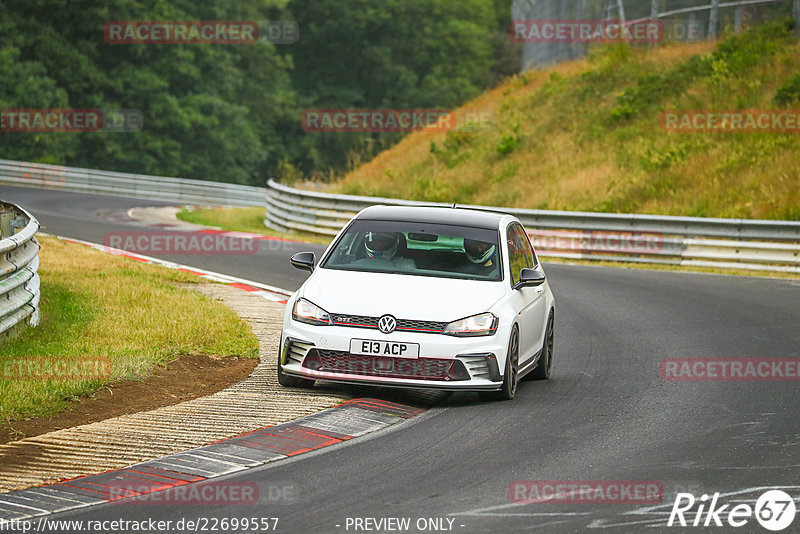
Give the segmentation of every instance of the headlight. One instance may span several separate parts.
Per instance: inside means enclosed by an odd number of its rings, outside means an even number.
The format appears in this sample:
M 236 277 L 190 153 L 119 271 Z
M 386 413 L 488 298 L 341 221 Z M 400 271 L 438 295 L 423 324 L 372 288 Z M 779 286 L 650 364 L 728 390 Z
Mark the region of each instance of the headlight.
M 324 326 L 332 324 L 329 313 L 307 300 L 302 298 L 300 298 L 295 302 L 292 313 L 292 318 L 297 321 L 308 324 Z
M 443 334 L 462 337 L 490 336 L 496 334 L 498 321 L 497 317 L 490 313 L 486 313 L 455 321 L 447 325 L 443 331 Z

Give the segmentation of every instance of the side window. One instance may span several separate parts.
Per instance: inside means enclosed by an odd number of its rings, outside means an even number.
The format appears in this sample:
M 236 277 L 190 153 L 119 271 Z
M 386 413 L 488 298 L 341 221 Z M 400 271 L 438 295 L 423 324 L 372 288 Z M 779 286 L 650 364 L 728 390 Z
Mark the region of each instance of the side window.
M 532 267 L 532 256 L 529 256 L 530 244 L 520 225 L 516 223 L 512 223 L 507 230 L 507 242 L 509 254 L 509 265 L 511 284 L 516 284 L 519 280 L 520 271 L 524 268 Z
M 524 228 L 518 225 L 518 229 L 522 237 L 524 247 L 529 266 L 529 268 L 535 268 L 538 262 L 530 242 L 529 236 L 525 233 Z

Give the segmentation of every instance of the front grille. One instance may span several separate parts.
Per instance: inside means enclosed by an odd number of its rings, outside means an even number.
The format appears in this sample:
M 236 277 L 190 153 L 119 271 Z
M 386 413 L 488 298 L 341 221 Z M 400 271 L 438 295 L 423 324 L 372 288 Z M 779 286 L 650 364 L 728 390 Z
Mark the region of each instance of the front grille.
M 400 319 L 398 322 L 397 330 L 410 331 L 415 331 L 435 333 L 441 333 L 447 325 L 449 323 L 429 321 L 409 320 Z
M 405 331 L 412 332 L 441 334 L 448 323 L 444 322 L 402 319 L 397 319 L 397 324 L 396 331 Z M 379 317 L 374 317 L 354 315 L 330 314 L 335 325 L 361 328 L 378 329 L 378 325 Z
M 351 315 L 345 315 L 331 314 L 334 324 L 345 326 L 368 328 L 378 329 L 378 322 L 379 318 L 365 316 Z
M 302 365 L 315 371 L 375 377 L 385 377 L 424 380 L 452 380 L 456 375 L 455 370 L 462 363 L 454 360 L 428 358 L 410 359 L 390 358 L 352 354 L 348 352 L 322 349 L 316 349 L 310 353 Z

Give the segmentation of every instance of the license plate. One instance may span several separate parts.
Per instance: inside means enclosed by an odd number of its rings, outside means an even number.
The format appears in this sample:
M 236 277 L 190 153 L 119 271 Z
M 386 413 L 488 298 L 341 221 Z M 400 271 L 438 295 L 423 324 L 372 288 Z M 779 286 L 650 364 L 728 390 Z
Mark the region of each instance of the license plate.
M 350 352 L 353 354 L 411 359 L 419 359 L 420 344 L 369 340 L 352 339 L 350 346 Z

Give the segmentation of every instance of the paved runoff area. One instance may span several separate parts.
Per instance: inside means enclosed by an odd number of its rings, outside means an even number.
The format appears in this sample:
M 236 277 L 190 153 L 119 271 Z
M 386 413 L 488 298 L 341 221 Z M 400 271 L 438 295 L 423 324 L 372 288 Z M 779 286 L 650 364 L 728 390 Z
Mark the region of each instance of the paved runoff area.
M 374 399 L 356 399 L 295 421 L 250 432 L 191 450 L 144 462 L 125 468 L 36 488 L 0 494 L 0 527 L 5 522 L 11 524 L 31 518 L 108 502 L 135 499 L 158 502 L 151 494 L 164 491 L 180 492 L 191 497 L 193 487 L 199 494 L 204 486 L 182 487 L 188 484 L 197 483 L 332 445 L 390 426 L 419 414 L 425 410 Z
M 282 388 L 278 385 L 276 375 L 277 353 L 283 314 L 285 305 L 230 285 L 206 284 L 192 287 L 225 304 L 238 313 L 251 327 L 259 339 L 260 362 L 249 378 L 215 394 L 155 410 L 117 417 L 103 421 L 23 439 L 0 446 L 0 518 L 26 513 L 27 508 L 18 509 L 18 502 L 6 492 L 147 462 L 256 429 L 277 425 L 333 406 L 348 398 L 343 392 L 332 387 L 307 390 Z M 174 480 L 212 474 L 199 467 Z M 174 456 L 170 462 L 191 463 L 192 454 Z M 93 496 L 82 490 L 71 490 L 81 502 Z M 249 460 L 266 462 L 266 456 Z M 237 463 L 233 461 L 228 467 L 235 470 Z M 40 490 L 45 494 L 55 490 Z M 64 500 L 55 499 L 51 504 Z

